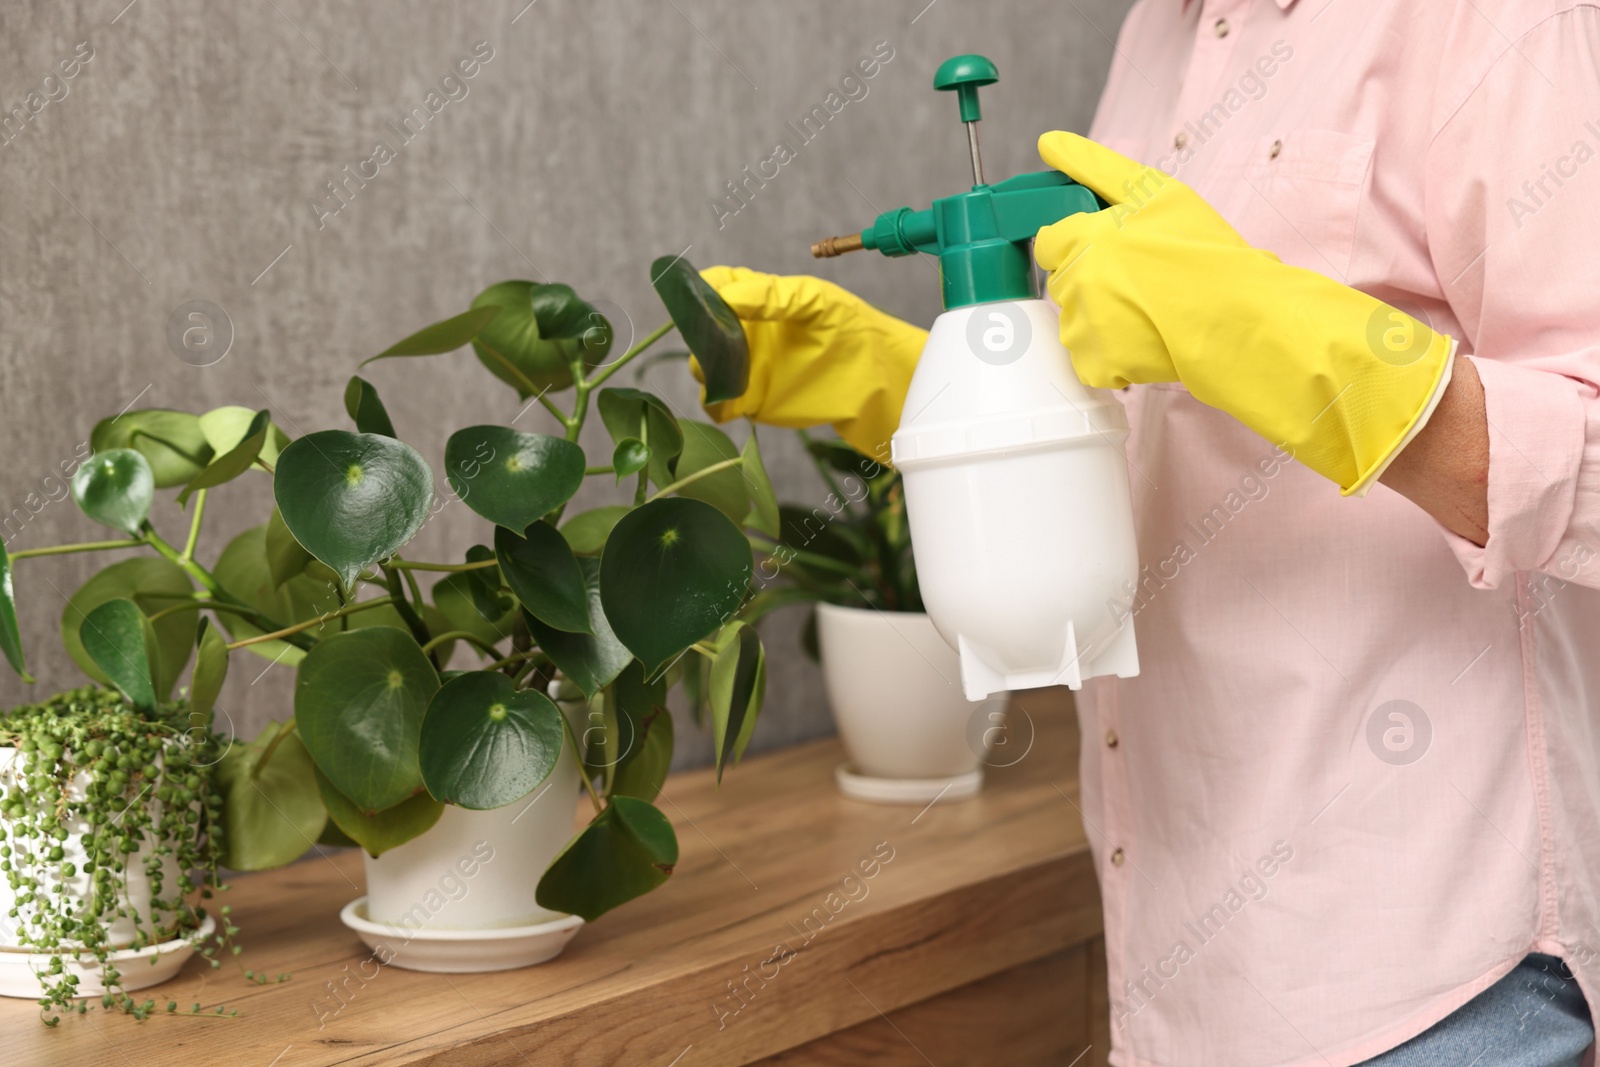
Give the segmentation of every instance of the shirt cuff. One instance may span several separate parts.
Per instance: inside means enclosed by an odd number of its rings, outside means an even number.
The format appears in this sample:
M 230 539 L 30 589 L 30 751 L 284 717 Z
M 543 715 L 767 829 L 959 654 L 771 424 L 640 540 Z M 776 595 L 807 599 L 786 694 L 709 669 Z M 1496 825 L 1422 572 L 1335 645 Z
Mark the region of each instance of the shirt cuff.
M 1474 587 L 1495 588 L 1518 572 L 1542 570 L 1556 552 L 1573 514 L 1576 491 L 1585 454 L 1585 406 L 1574 383 L 1562 375 L 1485 358 L 1471 357 L 1483 386 L 1490 444 L 1488 483 L 1488 539 L 1481 547 L 1440 527 Z

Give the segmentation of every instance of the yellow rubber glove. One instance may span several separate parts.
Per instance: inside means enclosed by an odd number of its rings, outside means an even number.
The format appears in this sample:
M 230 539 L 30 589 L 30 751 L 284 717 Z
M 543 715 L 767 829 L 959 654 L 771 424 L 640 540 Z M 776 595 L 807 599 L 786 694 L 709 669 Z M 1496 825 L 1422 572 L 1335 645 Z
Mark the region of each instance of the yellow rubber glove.
M 702 276 L 741 318 L 749 344 L 750 374 L 747 391 L 737 398 L 706 407 L 718 423 L 744 416 L 768 424 L 798 429 L 829 423 L 852 448 L 887 463 L 888 443 L 899 422 L 906 392 L 928 333 L 891 316 L 831 282 L 808 276 L 777 276 L 734 267 L 718 266 L 702 270 Z M 696 379 L 704 381 L 698 364 L 690 360 Z
M 1061 310 L 1061 336 L 1080 378 L 1089 385 L 1116 389 L 1131 383 L 1178 381 L 1205 404 L 1223 410 L 1340 486 L 1345 495 L 1364 493 L 1428 418 L 1447 384 L 1455 342 L 1387 304 L 1316 272 L 1285 265 L 1272 253 L 1253 248 L 1193 190 L 1179 181 L 1071 133 L 1052 131 L 1038 141 L 1043 161 L 1095 191 L 1112 206 L 1099 212 L 1074 215 L 1039 231 L 1034 251 L 1040 266 L 1051 272 L 1047 288 Z

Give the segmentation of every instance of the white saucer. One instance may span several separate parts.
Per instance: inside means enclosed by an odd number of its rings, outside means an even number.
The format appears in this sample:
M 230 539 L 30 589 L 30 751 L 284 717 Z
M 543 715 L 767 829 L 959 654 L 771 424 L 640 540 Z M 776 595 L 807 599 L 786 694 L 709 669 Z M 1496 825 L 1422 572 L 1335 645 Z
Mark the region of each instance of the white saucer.
M 207 939 L 215 930 L 215 920 L 208 915 L 198 930 L 185 937 L 138 949 L 124 949 L 110 953 L 108 959 L 121 973 L 121 990 L 130 992 L 154 986 L 175 976 L 194 953 L 196 941 Z M 0 996 L 37 999 L 45 993 L 38 974 L 48 970 L 52 956 L 48 953 L 6 948 L 0 950 Z M 75 993 L 79 997 L 100 997 L 106 993 L 99 964 L 92 956 L 74 957 L 63 955 L 64 973 L 77 975 L 80 979 Z
M 366 916 L 367 897 L 363 895 L 342 908 L 339 919 L 370 947 L 383 952 L 382 962 L 412 970 L 445 973 L 474 973 L 507 970 L 543 963 L 559 955 L 585 921 L 578 916 L 568 916 L 535 925 L 468 930 L 406 927 L 374 922 Z
M 981 788 L 983 775 L 981 767 L 967 773 L 947 778 L 903 779 L 874 777 L 861 774 L 842 763 L 835 768 L 836 785 L 842 794 L 852 799 L 870 802 L 893 804 L 928 804 L 937 799 L 941 802 L 968 798 L 977 794 Z

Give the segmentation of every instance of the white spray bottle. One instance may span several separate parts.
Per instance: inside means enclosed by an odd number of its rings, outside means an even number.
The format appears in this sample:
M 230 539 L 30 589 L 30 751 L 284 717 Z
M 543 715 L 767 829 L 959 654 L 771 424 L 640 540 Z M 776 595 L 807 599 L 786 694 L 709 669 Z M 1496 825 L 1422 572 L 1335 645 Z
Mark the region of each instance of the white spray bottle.
M 924 604 L 937 630 L 959 654 L 965 696 L 976 701 L 1000 691 L 1066 684 L 1076 690 L 1088 676 L 1138 674 L 1138 659 L 1128 595 L 1138 581 L 1138 559 L 1123 444 L 1129 432 L 1122 406 L 1113 395 L 1081 384 L 1059 339 L 1057 310 L 1037 293 L 1029 244 L 1039 229 L 1070 214 L 1104 207 L 1091 191 L 1056 171 L 1023 174 L 991 186 L 984 182 L 977 133 L 979 87 L 999 80 L 995 65 L 983 56 L 965 55 L 946 60 L 934 77 L 935 89 L 956 91 L 971 150 L 974 184 L 971 191 L 936 200 L 922 212 L 903 207 L 881 215 L 862 233 L 818 242 L 812 250 L 819 259 L 866 247 L 894 257 L 921 252 L 939 255 L 945 311 L 935 321 L 910 385 L 899 428 L 891 440 L 892 460 L 903 475 L 913 549 Z

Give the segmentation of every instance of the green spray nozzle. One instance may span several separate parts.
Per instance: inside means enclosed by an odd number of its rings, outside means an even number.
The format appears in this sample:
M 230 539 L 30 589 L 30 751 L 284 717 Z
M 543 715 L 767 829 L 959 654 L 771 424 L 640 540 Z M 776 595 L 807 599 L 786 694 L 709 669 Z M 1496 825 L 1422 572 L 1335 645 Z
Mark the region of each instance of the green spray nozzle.
M 1029 299 L 1037 295 L 1028 247 L 1039 229 L 1074 213 L 1098 210 L 1105 206 L 1092 191 L 1055 170 L 1023 174 L 992 185 L 985 184 L 976 126 L 981 117 L 977 89 L 999 80 L 993 62 L 978 55 L 960 55 L 945 61 L 935 74 L 934 88 L 956 92 L 960 117 L 967 128 L 974 180 L 971 190 L 935 200 L 923 211 L 905 207 L 884 213 L 859 234 L 825 239 L 811 246 L 814 257 L 825 258 L 864 248 L 895 258 L 918 252 L 939 255 L 946 309 L 1001 300 Z

